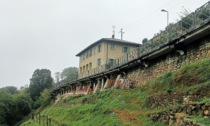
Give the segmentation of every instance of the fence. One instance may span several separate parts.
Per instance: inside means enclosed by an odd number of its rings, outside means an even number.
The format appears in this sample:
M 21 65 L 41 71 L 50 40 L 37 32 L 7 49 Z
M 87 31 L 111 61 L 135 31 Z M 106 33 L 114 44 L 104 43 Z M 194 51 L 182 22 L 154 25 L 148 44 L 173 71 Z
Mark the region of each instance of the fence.
M 40 126 L 67 126 L 67 125 L 60 122 L 50 117 L 50 116 L 38 114 L 36 115 L 32 114 L 31 120 L 32 120 L 34 124 L 36 124 Z M 29 124 L 25 124 L 24 126 L 30 126 L 31 124 L 30 122 Z

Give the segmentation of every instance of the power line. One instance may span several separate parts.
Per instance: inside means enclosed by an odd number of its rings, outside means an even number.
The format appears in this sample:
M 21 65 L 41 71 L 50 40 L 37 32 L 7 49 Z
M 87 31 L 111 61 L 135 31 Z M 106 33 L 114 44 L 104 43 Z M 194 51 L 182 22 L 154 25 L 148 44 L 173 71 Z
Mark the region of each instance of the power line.
M 132 24 L 128 27 L 126 28 L 130 30 L 128 31 L 131 31 L 139 27 L 132 28 L 130 28 L 138 25 L 139 26 L 140 25 L 141 26 L 149 22 L 153 21 L 155 21 L 151 19 L 155 19 L 155 17 L 159 16 L 158 13 L 157 13 L 153 13 L 149 15 L 148 13 L 147 17 L 146 15 L 144 19 L 144 16 L 142 20 L 137 20 L 139 21 Z M 172 8 L 169 6 L 173 6 L 173 9 L 179 5 L 180 5 L 180 0 L 178 3 L 174 5 L 175 4 L 168 6 L 168 7 Z M 164 7 L 164 9 L 166 5 L 169 5 L 169 3 L 166 4 L 160 7 L 162 8 Z M 157 12 L 157 10 L 160 11 L 158 10 L 162 10 L 160 8 L 159 9 L 154 10 Z M 140 23 L 142 24 L 139 24 Z
M 148 14 L 145 16 L 139 19 L 133 23 L 130 24 L 125 27 L 127 29 L 133 26 L 134 25 L 135 25 L 141 22 L 146 20 L 146 22 L 148 18 L 158 13 L 154 13 L 156 12 L 163 8 L 164 7 L 174 2 L 174 0 L 171 0 L 171 1 L 167 3 L 162 6 L 161 6 Z

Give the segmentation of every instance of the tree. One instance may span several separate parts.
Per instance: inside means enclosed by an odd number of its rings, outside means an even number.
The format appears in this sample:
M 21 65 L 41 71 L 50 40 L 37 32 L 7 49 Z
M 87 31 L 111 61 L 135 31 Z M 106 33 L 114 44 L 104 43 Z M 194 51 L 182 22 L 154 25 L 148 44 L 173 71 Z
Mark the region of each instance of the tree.
M 9 113 L 11 113 L 12 103 L 13 103 L 12 100 L 11 94 L 10 94 L 4 89 L 0 89 L 0 95 L 1 93 L 0 98 L 0 125 L 4 125 L 7 124 L 7 121 L 9 117 Z
M 17 88 L 12 86 L 10 86 L 8 87 L 0 88 L 0 121 L 0 125 L 7 125 L 11 126 L 14 125 L 21 120 L 27 115 L 31 112 L 32 101 L 30 96 L 26 89 L 24 90 L 17 90 Z
M 2 88 L 9 93 L 12 94 L 17 94 L 18 92 L 18 91 L 17 87 L 13 86 L 9 86 Z
M 149 39 L 145 38 L 142 40 L 142 44 L 144 44 L 148 42 L 148 40 Z
M 59 83 L 60 81 L 61 73 L 60 72 L 56 72 L 55 75 L 56 83 Z
M 41 107 L 45 107 L 50 104 L 51 98 L 50 93 L 48 89 L 44 89 L 42 93 L 41 91 L 41 96 L 39 98 L 39 102 L 41 106 Z
M 36 101 L 40 95 L 40 94 L 43 90 L 47 88 L 51 88 L 52 86 L 53 80 L 51 76 L 51 71 L 47 69 L 39 69 L 35 70 L 33 74 L 31 80 L 30 78 L 29 92 L 33 101 Z
M 29 87 L 26 83 L 26 85 L 20 87 L 20 91 L 24 90 L 28 90 L 29 88 Z
M 57 87 L 55 86 L 60 86 L 60 82 L 61 74 L 60 72 L 56 72 L 55 75 L 55 80 L 56 78 L 55 82 L 56 81 L 54 86 Z
M 68 67 L 70 68 L 66 68 L 62 71 L 61 75 L 61 79 L 67 81 L 71 81 L 77 79 L 78 75 L 78 68 L 74 67 Z

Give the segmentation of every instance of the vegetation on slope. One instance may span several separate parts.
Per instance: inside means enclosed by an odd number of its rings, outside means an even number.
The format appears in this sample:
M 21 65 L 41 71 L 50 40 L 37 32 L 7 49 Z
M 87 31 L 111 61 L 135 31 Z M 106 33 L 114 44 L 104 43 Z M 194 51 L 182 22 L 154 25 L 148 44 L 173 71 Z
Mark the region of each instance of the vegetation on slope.
M 15 87 L 11 86 L 7 86 L 9 87 L 0 88 L 0 124 L 1 126 L 14 125 L 19 121 L 21 120 L 30 113 L 32 106 L 32 99 L 31 99 L 29 94 L 28 93 L 27 88 L 23 88 L 20 90 L 19 90 Z
M 203 89 L 210 90 L 210 59 L 208 59 L 203 61 L 197 62 L 190 65 L 183 65 L 178 71 L 174 72 L 167 72 L 162 76 L 156 79 L 149 82 L 144 86 L 129 90 L 111 89 L 98 93 L 85 96 L 71 97 L 62 100 L 58 103 L 47 107 L 39 114 L 44 115 L 48 115 L 52 120 L 52 125 L 56 125 L 77 126 L 88 126 L 93 125 L 98 126 L 102 125 L 109 126 L 123 126 L 121 125 L 130 126 L 136 126 L 140 125 L 145 126 L 163 126 L 160 122 L 155 123 L 150 120 L 149 115 L 153 113 L 160 112 L 171 109 L 175 108 L 178 106 L 182 106 L 182 103 L 179 103 L 160 108 L 152 108 L 148 106 L 148 97 L 155 95 L 159 95 L 164 94 L 171 91 L 176 92 L 188 92 Z M 208 120 L 203 119 L 200 117 L 190 116 L 189 118 L 204 124 L 210 123 Z M 38 125 L 38 123 L 31 120 L 21 125 Z M 205 97 L 196 102 L 198 103 L 205 102 L 209 102 L 210 99 Z

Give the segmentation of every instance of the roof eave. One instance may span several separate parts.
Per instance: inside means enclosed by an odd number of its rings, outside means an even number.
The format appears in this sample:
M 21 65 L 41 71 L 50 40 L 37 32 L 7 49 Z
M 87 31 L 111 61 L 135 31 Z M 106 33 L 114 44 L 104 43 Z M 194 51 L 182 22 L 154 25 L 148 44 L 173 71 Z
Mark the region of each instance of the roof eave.
M 112 40 L 104 38 L 101 39 L 93 43 L 81 51 L 77 54 L 75 55 L 78 56 L 79 56 L 87 50 L 93 46 L 98 44 L 99 43 L 103 41 L 107 41 L 112 42 L 120 43 L 120 40 L 116 39 L 114 42 L 114 39 Z M 130 43 L 125 41 L 124 40 L 125 44 L 132 45 L 139 46 L 142 44 L 134 43 L 135 42 Z

